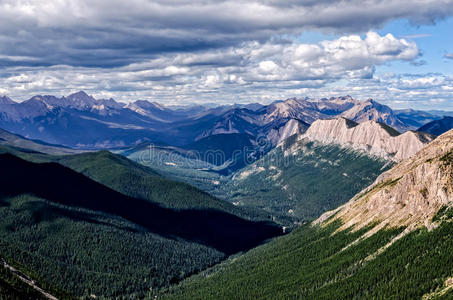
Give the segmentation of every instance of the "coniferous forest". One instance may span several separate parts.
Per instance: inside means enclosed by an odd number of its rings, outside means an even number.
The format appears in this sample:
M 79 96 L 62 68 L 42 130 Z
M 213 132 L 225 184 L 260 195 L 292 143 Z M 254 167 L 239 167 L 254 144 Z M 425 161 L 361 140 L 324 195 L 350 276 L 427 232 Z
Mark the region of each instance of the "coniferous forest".
M 0 0 L 0 300 L 344 300 L 453 300 L 453 0 L 131 0 Z

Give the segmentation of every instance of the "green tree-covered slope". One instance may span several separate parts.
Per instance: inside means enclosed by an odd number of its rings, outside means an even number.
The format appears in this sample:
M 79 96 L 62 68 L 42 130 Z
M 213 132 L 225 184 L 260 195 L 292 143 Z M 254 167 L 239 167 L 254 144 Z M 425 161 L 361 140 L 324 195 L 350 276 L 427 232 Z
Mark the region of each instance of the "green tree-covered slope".
M 302 222 L 314 219 L 326 211 L 333 209 L 346 202 L 354 195 L 374 181 L 377 176 L 389 168 L 391 164 L 385 160 L 374 158 L 360 152 L 334 145 L 326 145 L 303 141 L 293 142 L 289 138 L 286 144 L 273 150 L 261 159 L 249 166 L 242 169 L 233 176 L 223 188 L 224 198 L 238 206 L 257 207 L 262 209 L 281 220 Z
M 167 299 L 437 299 L 452 299 L 453 290 L 453 130 L 439 137 L 412 157 L 403 161 L 382 175 L 362 193 L 358 194 L 344 205 L 333 211 L 328 212 L 312 223 L 304 225 L 285 236 L 279 238 L 188 279 L 181 284 L 160 295 Z
M 384 229 L 374 235 L 355 244 L 350 244 L 363 234 L 368 228 L 355 232 L 342 232 L 332 235 L 339 224 L 333 224 L 325 228 L 313 227 L 306 225 L 285 236 L 259 247 L 236 259 L 232 259 L 196 276 L 190 278 L 164 295 L 164 299 L 353 299 L 390 299 L 396 297 L 400 299 L 419 299 L 431 293 L 436 298 L 442 295 L 442 291 L 447 292 L 442 296 L 447 299 L 453 295 L 453 290 L 447 290 L 446 282 L 453 276 L 453 219 L 451 218 L 433 231 L 422 229 L 413 232 L 397 241 L 385 251 L 373 259 L 366 259 L 380 248 L 384 246 L 403 229 Z
M 19 279 L 9 270 L 3 267 L 3 262 L 0 266 L 0 299 L 19 300 L 42 300 L 47 298 Z
M 222 202 L 188 185 L 162 179 L 149 169 L 107 152 L 100 152 L 71 157 L 53 157 L 32 153 L 20 153 L 24 157 L 41 163 L 32 162 L 7 153 L 0 154 L 0 163 L 6 171 L 0 174 L 0 256 L 40 283 L 42 287 L 51 292 L 62 291 L 77 296 L 93 294 L 110 298 L 120 296 L 143 298 L 151 289 L 160 288 L 175 283 L 188 275 L 204 269 L 224 259 L 227 255 L 249 249 L 269 238 L 281 234 L 281 229 L 271 224 L 246 220 L 228 211 L 232 205 L 221 206 Z M 61 163 L 43 162 L 53 160 Z M 74 170 L 62 165 L 72 166 Z
M 229 176 L 223 176 L 216 172 L 214 167 L 199 160 L 191 159 L 172 151 L 161 149 L 156 147 L 124 153 L 130 159 L 155 169 L 164 176 L 189 183 L 219 198 L 261 215 L 273 217 L 277 221 L 286 225 L 296 222 L 303 222 L 311 220 L 328 210 L 333 209 L 349 200 L 352 196 L 373 182 L 379 174 L 391 167 L 391 162 L 340 146 L 301 141 L 296 141 L 296 135 L 287 139 L 283 147 L 278 147 L 265 155 L 259 160 L 248 165 Z
M 73 155 L 58 156 L 39 153 L 25 149 L 8 146 L 0 146 L 0 153 L 10 153 L 26 160 L 39 163 L 48 162 L 56 162 L 84 175 L 114 190 L 131 197 L 143 199 L 153 202 L 168 208 L 181 209 L 213 209 L 223 211 L 249 219 L 260 220 L 264 220 L 267 216 L 236 207 L 230 203 L 218 199 L 188 184 L 163 177 L 157 171 L 128 159 L 121 155 L 117 155 L 107 151 L 91 152 Z

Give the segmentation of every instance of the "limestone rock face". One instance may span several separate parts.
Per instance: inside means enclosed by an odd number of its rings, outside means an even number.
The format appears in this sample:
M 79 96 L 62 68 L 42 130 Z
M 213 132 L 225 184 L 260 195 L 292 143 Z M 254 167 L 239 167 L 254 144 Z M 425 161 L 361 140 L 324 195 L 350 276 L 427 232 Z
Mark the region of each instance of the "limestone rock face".
M 306 131 L 309 126 L 309 125 L 301 121 L 294 119 L 290 119 L 285 125 L 278 128 L 271 129 L 267 136 L 267 140 L 273 145 L 276 145 L 280 143 L 284 140 L 293 135 L 298 134 L 302 134 Z
M 378 224 L 372 231 L 376 231 L 387 226 L 405 226 L 409 230 L 425 226 L 429 228 L 436 225 L 431 221 L 441 207 L 453 205 L 453 130 L 450 131 L 437 138 L 411 158 L 403 161 L 390 170 L 380 175 L 372 185 L 357 195 L 347 203 L 336 210 L 326 213 L 315 222 L 322 223 L 331 216 L 336 214 L 331 220 L 340 219 L 343 223 L 341 230 L 352 226 L 355 230 L 373 223 Z
M 400 131 L 400 132 L 404 132 L 408 130 L 409 126 L 405 124 L 399 118 L 393 111 L 390 107 L 381 104 L 377 102 L 372 99 L 368 99 L 368 100 L 361 102 L 350 109 L 342 113 L 341 117 L 342 116 L 346 118 L 360 123 L 368 121 L 373 121 L 383 123 L 388 125 Z
M 434 138 L 431 135 L 418 132 L 408 131 L 401 134 L 389 126 L 373 121 L 368 121 L 358 124 L 353 121 L 343 118 L 336 118 L 327 120 L 319 120 L 315 121 L 300 139 L 307 139 L 324 143 L 333 143 L 359 150 L 365 151 L 370 154 L 395 161 L 399 161 L 408 158 L 416 153 L 420 150 L 429 142 Z
M 323 118 L 326 116 L 318 110 L 317 105 L 311 102 L 304 100 L 300 100 L 294 98 L 288 99 L 283 102 L 276 103 L 272 104 L 265 108 L 264 122 L 267 123 L 273 122 L 277 120 L 290 118 L 294 119 L 298 119 L 303 121 L 307 123 L 311 123 L 318 119 Z

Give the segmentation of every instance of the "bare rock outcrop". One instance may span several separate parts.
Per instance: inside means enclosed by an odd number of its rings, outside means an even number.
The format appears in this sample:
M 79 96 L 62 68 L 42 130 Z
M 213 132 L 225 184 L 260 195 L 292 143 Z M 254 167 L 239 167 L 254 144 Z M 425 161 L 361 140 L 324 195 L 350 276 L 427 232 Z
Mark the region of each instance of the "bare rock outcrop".
M 379 176 L 375 182 L 344 205 L 333 211 L 327 212 L 318 219 L 314 224 L 340 219 L 343 224 L 340 230 L 352 227 L 356 230 L 371 224 L 379 224 L 371 231 L 376 231 L 387 226 L 394 227 L 406 227 L 408 231 L 425 226 L 429 228 L 435 226 L 432 219 L 443 206 L 453 206 L 453 129 L 432 142 L 412 157 L 399 163 L 395 167 Z
M 267 135 L 267 139 L 269 140 L 272 145 L 276 145 L 280 143 L 284 140 L 293 135 L 298 134 L 296 135 L 302 134 L 306 131 L 309 126 L 308 124 L 296 119 L 290 119 L 286 124 L 278 128 L 275 128 L 271 129 Z
M 324 143 L 333 143 L 359 150 L 365 151 L 370 154 L 395 161 L 400 161 L 410 157 L 419 151 L 435 137 L 430 135 L 418 132 L 408 131 L 402 134 L 387 125 L 373 121 L 367 121 L 360 124 L 342 117 L 338 118 L 326 120 L 316 120 L 310 127 L 299 139 L 306 139 Z
M 400 131 L 400 132 L 404 132 L 408 130 L 409 126 L 402 121 L 398 117 L 391 108 L 385 105 L 381 104 L 370 98 L 365 101 L 361 102 L 350 109 L 342 113 L 341 117 L 342 116 L 346 118 L 354 121 L 360 123 L 368 121 L 373 121 L 383 123 L 388 125 Z

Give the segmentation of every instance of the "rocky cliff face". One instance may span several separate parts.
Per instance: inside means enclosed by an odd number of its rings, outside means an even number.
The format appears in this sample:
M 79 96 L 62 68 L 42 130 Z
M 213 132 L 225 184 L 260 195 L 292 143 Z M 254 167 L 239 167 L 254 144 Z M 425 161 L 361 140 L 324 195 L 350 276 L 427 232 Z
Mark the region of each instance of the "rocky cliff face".
M 317 119 L 323 118 L 327 117 L 317 109 L 317 105 L 302 99 L 291 98 L 284 101 L 272 104 L 260 110 L 264 114 L 263 119 L 264 123 L 269 123 L 278 120 L 292 118 L 301 120 L 307 123 L 311 123 Z
M 344 118 L 336 118 L 327 120 L 319 120 L 315 121 L 300 139 L 307 139 L 324 143 L 333 143 L 359 150 L 368 152 L 369 154 L 393 160 L 398 161 L 408 158 L 417 152 L 433 139 L 432 135 L 409 131 L 401 134 L 389 126 L 373 121 L 367 121 L 359 124 Z
M 309 126 L 310 125 L 306 123 L 299 120 L 293 119 L 292 119 L 280 127 L 271 129 L 267 135 L 267 139 L 273 146 L 278 144 L 289 137 L 296 134 L 302 134 L 306 131 Z
M 328 99 L 324 98 L 320 99 L 308 99 L 306 100 L 316 105 L 317 109 L 324 114 L 332 116 L 336 116 L 356 106 L 361 104 L 361 101 L 355 99 L 348 95 L 347 96 L 337 97 L 332 97 Z
M 264 122 L 271 122 L 280 119 L 286 119 L 290 118 L 302 120 L 307 123 L 311 123 L 318 119 L 323 119 L 338 115 L 356 106 L 360 105 L 361 101 L 353 99 L 350 95 L 345 97 L 316 99 L 302 98 L 304 99 L 291 98 L 281 102 L 277 102 L 261 109 L 260 111 L 264 113 Z
M 357 195 L 347 203 L 336 210 L 326 213 L 315 222 L 321 223 L 334 215 L 329 221 L 340 219 L 343 223 L 342 230 L 353 226 L 354 230 L 359 229 L 371 224 L 376 224 L 371 233 L 387 226 L 394 227 L 405 226 L 408 231 L 425 226 L 429 228 L 436 226 L 432 219 L 443 206 L 453 206 L 453 129 L 433 141 L 414 156 L 400 163 L 390 170 L 380 175 L 372 185 Z
M 377 102 L 372 99 L 367 100 L 359 103 L 347 111 L 343 112 L 341 116 L 354 121 L 360 123 L 368 121 L 373 121 L 386 124 L 396 129 L 401 132 L 404 132 L 410 129 L 408 125 L 404 124 L 393 111 L 390 107 L 381 104 Z

